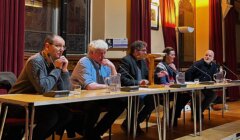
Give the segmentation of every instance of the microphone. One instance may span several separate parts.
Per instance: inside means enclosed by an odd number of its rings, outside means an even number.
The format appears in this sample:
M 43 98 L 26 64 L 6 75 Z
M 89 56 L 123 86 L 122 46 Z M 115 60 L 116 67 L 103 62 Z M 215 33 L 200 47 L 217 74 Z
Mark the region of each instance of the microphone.
M 222 65 L 222 66 L 235 76 L 237 77 L 237 81 L 238 80 L 240 79 L 238 75 L 234 72 L 228 68 L 228 67 L 223 64 Z
M 134 84 L 133 86 L 127 86 L 121 87 L 121 91 L 127 91 L 128 92 L 135 91 L 139 90 L 139 86 L 137 85 L 135 85 L 135 83 L 136 82 L 133 82 Z M 132 80 L 135 81 L 134 76 L 133 78 L 130 74 L 127 70 L 126 70 L 120 65 L 119 67 L 129 76 Z
M 135 79 L 131 76 L 129 72 L 126 70 L 120 65 L 119 67 L 130 77 L 133 81 L 135 81 Z M 135 82 L 134 83 L 134 87 L 135 86 Z
M 196 66 L 194 65 L 193 67 L 197 69 L 199 71 L 204 74 L 210 78 L 210 81 L 212 81 L 212 77 L 206 72 L 202 70 Z

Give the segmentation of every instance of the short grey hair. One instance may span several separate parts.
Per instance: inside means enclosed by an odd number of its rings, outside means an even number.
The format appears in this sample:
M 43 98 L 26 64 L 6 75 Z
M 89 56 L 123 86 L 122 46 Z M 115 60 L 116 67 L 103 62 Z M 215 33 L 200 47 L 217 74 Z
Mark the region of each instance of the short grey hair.
M 138 41 L 135 41 L 131 44 L 130 49 L 130 54 L 132 55 L 133 54 L 135 50 L 139 50 L 138 51 L 145 47 L 147 48 L 147 43 L 143 41 L 139 40 L 136 40 Z
M 103 40 L 99 39 L 97 40 L 91 41 L 88 46 L 88 54 L 91 52 L 93 52 L 98 49 L 101 50 L 107 50 L 108 48 L 108 44 Z

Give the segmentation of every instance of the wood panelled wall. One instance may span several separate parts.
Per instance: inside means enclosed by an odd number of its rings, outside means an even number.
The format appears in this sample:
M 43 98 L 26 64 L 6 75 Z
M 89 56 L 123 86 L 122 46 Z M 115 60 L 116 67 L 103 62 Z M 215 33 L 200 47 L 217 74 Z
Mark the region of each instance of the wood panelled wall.
M 67 58 L 69 62 L 69 63 L 68 67 L 69 71 L 73 71 L 74 68 L 79 60 L 80 59 L 85 56 L 87 55 L 76 55 L 78 56 L 74 55 L 68 55 Z M 109 60 L 113 62 L 116 67 L 117 69 L 118 67 L 120 62 L 120 58 L 110 58 Z M 24 65 L 28 59 L 31 55 L 34 55 L 31 53 L 25 53 L 24 58 Z
M 68 68 L 70 72 L 73 71 L 74 67 L 76 66 L 78 61 L 79 61 L 79 59 L 87 55 L 77 55 L 79 56 L 73 55 L 68 55 L 67 58 L 69 62 Z M 121 58 L 109 58 L 110 61 L 113 62 L 113 63 L 115 66 L 117 70 L 119 67 L 120 62 Z M 24 57 L 24 64 L 25 64 L 28 58 L 32 55 L 34 54 L 25 54 Z M 156 60 L 155 61 L 155 66 L 161 61 L 158 59 Z

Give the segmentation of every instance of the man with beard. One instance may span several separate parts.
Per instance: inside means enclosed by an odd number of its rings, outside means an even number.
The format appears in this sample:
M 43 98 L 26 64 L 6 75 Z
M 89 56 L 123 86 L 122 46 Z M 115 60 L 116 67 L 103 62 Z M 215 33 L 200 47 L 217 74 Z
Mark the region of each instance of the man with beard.
M 218 67 L 213 61 L 214 59 L 214 52 L 211 50 L 207 50 L 205 53 L 205 57 L 200 60 L 196 62 L 186 71 L 185 76 L 186 81 L 194 81 L 194 79 L 199 79 L 200 82 L 205 81 L 212 81 L 213 77 L 214 74 L 217 73 Z M 208 108 L 211 103 L 215 100 L 217 96 L 215 92 L 213 90 L 209 89 L 205 89 L 201 91 L 204 96 L 202 102 L 202 114 L 204 111 L 204 110 Z M 197 120 L 199 120 L 199 114 L 198 108 L 199 110 L 198 103 L 197 106 Z M 202 115 L 203 118 L 203 114 Z
M 145 57 L 147 53 L 147 43 L 139 40 L 134 42 L 131 45 L 130 54 L 122 58 L 120 66 L 121 66 L 118 70 L 119 73 L 121 73 L 121 85 L 124 86 L 135 86 L 137 85 L 144 86 L 148 85 L 149 81 L 148 80 L 148 70 L 147 63 L 145 59 Z M 144 96 L 140 96 L 140 105 L 142 108 L 140 112 L 138 113 L 137 126 L 137 135 L 139 135 L 143 134 L 143 130 L 140 127 L 140 123 L 141 123 L 150 115 L 154 108 L 154 104 L 153 95 L 142 95 Z M 127 116 L 126 118 L 122 124 L 122 128 L 126 133 L 127 129 Z M 133 118 L 131 121 L 131 132 L 133 132 Z M 132 107 L 132 115 L 134 111 Z

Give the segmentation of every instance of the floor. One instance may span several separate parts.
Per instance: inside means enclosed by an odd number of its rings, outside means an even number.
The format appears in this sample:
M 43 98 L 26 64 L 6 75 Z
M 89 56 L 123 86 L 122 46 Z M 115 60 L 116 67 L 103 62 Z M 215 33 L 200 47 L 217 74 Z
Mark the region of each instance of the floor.
M 239 105 L 240 107 L 240 101 L 236 101 L 234 102 L 227 102 L 228 108 L 224 114 L 224 118 L 222 118 L 222 114 L 221 110 L 217 111 L 212 110 L 211 113 L 211 118 L 212 119 L 208 120 L 208 113 L 207 109 L 204 113 L 203 128 L 204 131 L 201 134 L 201 136 L 194 137 L 191 135 L 193 132 L 193 123 L 191 120 L 191 115 L 190 111 L 187 111 L 186 114 L 185 125 L 182 118 L 178 120 L 178 126 L 167 130 L 167 140 L 177 139 L 180 140 L 196 140 L 194 139 L 201 140 L 210 140 L 208 139 L 215 140 L 223 139 L 226 137 L 234 134 L 240 132 L 240 120 L 240 110 Z M 136 137 L 136 140 L 157 140 L 158 138 L 157 130 L 155 113 L 152 113 L 149 124 L 148 131 L 143 135 Z M 121 130 L 120 125 L 123 120 L 125 114 L 124 114 L 119 117 L 119 118 L 114 124 L 112 128 L 112 140 L 123 140 L 128 139 L 128 138 L 125 133 Z M 68 139 L 66 135 L 65 134 L 63 140 L 82 140 L 81 136 L 77 136 L 76 138 Z M 102 138 L 105 140 L 109 139 L 107 132 Z M 145 123 L 144 123 L 140 125 L 142 127 L 145 132 L 146 130 Z M 56 140 L 60 138 L 56 136 Z

